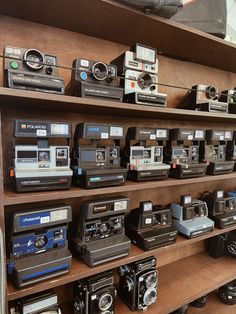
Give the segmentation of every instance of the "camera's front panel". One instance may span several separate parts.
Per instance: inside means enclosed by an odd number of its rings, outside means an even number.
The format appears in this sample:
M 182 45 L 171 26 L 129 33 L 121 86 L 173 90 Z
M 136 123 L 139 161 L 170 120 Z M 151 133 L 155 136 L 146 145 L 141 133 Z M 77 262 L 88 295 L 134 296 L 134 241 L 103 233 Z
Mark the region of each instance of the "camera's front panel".
M 143 309 L 150 306 L 151 305 L 156 302 L 157 296 L 158 279 L 157 270 L 147 270 L 137 276 L 137 291 L 136 295 L 138 299 L 137 300 L 137 305 L 138 309 Z
M 152 146 L 148 147 L 140 146 L 131 146 L 130 149 L 130 166 L 131 164 L 133 169 L 133 166 L 135 170 L 142 169 L 146 167 L 149 168 L 154 167 L 159 164 L 162 163 L 163 155 L 163 147 L 161 146 Z

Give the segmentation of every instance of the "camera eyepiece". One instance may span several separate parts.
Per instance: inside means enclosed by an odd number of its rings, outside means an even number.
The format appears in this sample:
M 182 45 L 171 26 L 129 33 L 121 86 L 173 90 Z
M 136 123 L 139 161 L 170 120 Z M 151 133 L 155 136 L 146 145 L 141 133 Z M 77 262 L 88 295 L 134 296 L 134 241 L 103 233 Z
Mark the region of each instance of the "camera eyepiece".
M 39 50 L 35 49 L 28 49 L 25 53 L 23 58 L 24 60 L 24 62 L 29 69 L 36 71 L 40 70 L 43 66 L 44 60 L 44 56 Z

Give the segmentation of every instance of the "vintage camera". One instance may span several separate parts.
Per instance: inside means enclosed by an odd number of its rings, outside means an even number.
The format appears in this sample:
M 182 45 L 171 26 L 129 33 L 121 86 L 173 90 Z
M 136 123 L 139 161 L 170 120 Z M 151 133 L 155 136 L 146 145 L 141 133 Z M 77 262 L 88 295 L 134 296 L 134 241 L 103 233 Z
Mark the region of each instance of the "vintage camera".
M 234 171 L 236 171 L 236 131 L 233 131 L 233 136 L 232 140 L 227 141 L 226 150 L 226 160 L 231 161 L 235 162 L 234 163 Z
M 33 314 L 61 314 L 61 311 L 59 307 L 57 295 L 53 290 L 48 290 L 41 293 L 35 294 L 32 296 L 26 297 L 15 301 L 13 306 L 10 309 L 10 314 L 28 314 L 26 313 Z
M 73 164 L 74 178 L 74 183 L 85 188 L 92 188 L 121 185 L 125 183 L 127 170 L 120 166 L 120 145 L 119 147 L 120 140 L 124 138 L 125 129 L 121 126 L 104 124 L 81 123 L 76 126 L 74 138 Z M 83 145 L 81 142 L 86 139 L 91 141 L 90 145 Z M 107 142 L 106 146 L 102 145 L 101 141 Z
M 8 273 L 12 278 L 17 287 L 23 287 L 63 274 L 68 273 L 70 269 L 72 256 L 68 249 L 67 232 L 67 225 L 72 219 L 71 206 L 59 205 L 54 207 L 23 211 L 14 213 L 12 219 L 9 229 L 9 248 Z
M 229 305 L 235 305 L 236 303 L 236 280 L 234 280 L 224 285 L 219 288 L 219 297 L 222 302 Z
M 171 167 L 170 172 L 170 176 L 182 179 L 184 178 L 199 177 L 204 176 L 206 172 L 207 164 L 199 161 L 199 149 L 200 141 L 205 139 L 205 130 L 196 130 L 176 128 L 170 130 L 169 140 L 164 148 L 164 162 L 169 163 Z
M 158 71 L 158 67 L 157 52 L 155 48 L 151 48 L 137 43 L 131 50 L 126 52 L 117 58 L 110 62 L 118 67 L 118 74 L 124 78 L 121 80 L 122 86 L 124 89 L 124 102 L 134 103 L 154 106 L 167 107 L 167 95 L 158 92 L 158 77 L 157 75 Z
M 222 91 L 220 98 L 220 101 L 227 103 L 229 108 L 229 113 L 235 114 L 236 112 L 236 87 L 233 89 Z
M 69 94 L 81 97 L 97 98 L 101 98 L 105 100 L 122 101 L 123 97 L 123 88 L 120 87 L 120 80 L 117 75 L 117 67 L 114 65 L 104 63 L 104 62 L 99 61 L 80 59 L 78 58 L 73 61 L 72 68 L 71 80 L 67 88 Z
M 16 188 L 18 192 L 64 189 L 68 189 L 71 185 L 72 171 L 70 168 L 70 153 L 69 142 L 71 135 L 71 124 L 62 122 L 49 122 L 25 120 L 15 120 L 14 142 L 15 150 L 14 169 L 16 184 Z M 22 138 L 37 139 L 37 145 L 27 145 L 23 144 L 19 145 L 15 144 L 17 138 Z M 57 138 L 66 139 L 67 143 L 65 146 L 58 145 L 49 146 L 49 138 Z
M 112 271 L 108 271 L 103 273 L 80 280 L 75 284 L 74 293 L 74 314 L 115 314 L 115 304 L 116 290 L 113 282 L 114 280 Z
M 156 257 L 152 256 L 145 259 L 119 267 L 118 269 L 119 279 L 118 294 L 123 301 L 133 310 L 143 310 L 147 308 L 156 302 L 157 298 L 158 288 L 158 272 L 156 268 Z
M 207 204 L 209 212 L 209 216 L 215 223 L 216 227 L 221 229 L 227 227 L 231 225 L 236 224 L 236 202 L 234 197 L 232 196 L 224 196 L 224 191 L 222 190 L 216 190 L 211 193 L 212 192 L 204 192 L 203 195 L 203 199 Z
M 200 84 L 198 85 L 192 86 L 191 90 L 186 96 L 184 99 L 182 104 L 185 108 L 198 110 L 203 111 L 223 113 L 228 113 L 229 112 L 229 108 L 228 103 L 225 102 L 220 100 L 220 94 L 218 88 L 214 86 Z
M 180 198 L 180 204 L 172 203 L 170 208 L 172 215 L 172 221 L 173 225 L 178 231 L 181 235 L 187 238 L 193 238 L 213 231 L 214 227 L 214 221 L 208 218 L 208 210 L 206 202 L 196 199 L 192 199 L 191 195 L 182 195 Z
M 56 56 L 41 52 L 34 48 L 27 49 L 9 46 L 5 46 L 4 55 L 4 76 L 5 86 L 7 87 L 25 90 L 39 91 L 49 93 L 64 94 L 64 79 L 61 77 L 59 77 L 57 65 L 57 60 Z
M 234 161 L 226 161 L 226 154 L 227 142 L 232 140 L 233 133 L 231 131 L 215 130 L 211 129 L 206 131 L 206 141 L 201 141 L 200 145 L 199 156 L 200 160 L 207 163 L 207 169 L 206 173 L 209 175 L 223 174 L 232 172 L 234 167 Z
M 169 208 L 164 208 L 159 205 L 154 207 L 152 201 L 146 201 L 144 202 L 140 202 L 139 208 L 133 209 L 126 218 L 125 223 L 126 235 L 139 247 L 146 251 L 157 247 L 164 246 L 176 242 L 177 232 L 172 226 L 172 222 L 171 213 Z
M 125 236 L 124 223 L 124 215 L 127 211 L 129 207 L 129 198 L 123 197 L 116 197 L 114 198 L 110 198 L 103 200 L 90 201 L 82 204 L 80 210 L 78 219 L 77 236 L 74 240 L 75 248 L 79 253 L 88 266 L 93 266 L 128 255 L 130 248 L 130 240 Z
M 210 256 L 217 258 L 227 255 L 236 258 L 236 231 L 234 230 L 229 232 L 215 236 L 206 240 L 206 249 Z
M 164 142 L 168 139 L 169 131 L 168 129 L 145 128 L 141 127 L 130 127 L 128 131 L 126 138 L 126 145 L 124 154 L 122 158 L 123 163 L 128 170 L 128 178 L 135 181 L 145 181 L 152 180 L 165 179 L 168 177 L 170 166 L 164 163 L 163 162 L 163 146 Z

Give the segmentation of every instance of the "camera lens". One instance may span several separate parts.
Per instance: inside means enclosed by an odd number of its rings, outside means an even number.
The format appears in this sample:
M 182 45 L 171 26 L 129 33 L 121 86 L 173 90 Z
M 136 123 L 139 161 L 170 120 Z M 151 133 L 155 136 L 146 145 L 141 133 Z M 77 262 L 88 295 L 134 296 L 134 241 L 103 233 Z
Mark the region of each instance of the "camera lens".
M 95 79 L 100 80 L 102 80 L 106 79 L 106 78 L 108 74 L 108 69 L 106 65 L 107 64 L 105 64 L 101 62 L 97 62 L 93 65 L 92 69 L 92 73 Z
M 218 92 L 217 88 L 216 88 L 213 86 L 208 86 L 206 89 L 206 97 L 207 99 L 218 100 L 219 96 L 218 97 Z
M 45 247 L 46 246 L 48 242 L 48 238 L 45 236 L 38 236 L 35 241 L 34 244 L 37 249 L 41 249 Z
M 143 73 L 139 76 L 138 81 L 138 85 L 139 85 L 141 89 L 145 89 L 150 87 L 151 88 L 150 86 L 154 83 L 151 75 L 147 73 Z
M 157 275 L 156 273 L 152 273 L 154 274 L 150 274 L 145 280 L 145 283 L 147 288 L 152 288 L 156 286 L 157 284 Z
M 111 294 L 106 294 L 108 293 L 104 294 L 100 297 L 99 302 L 99 308 L 101 311 L 105 311 L 109 309 L 112 304 L 113 300 L 113 298 Z
M 144 293 L 143 300 L 144 305 L 148 306 L 152 304 L 156 301 L 157 295 L 157 291 L 154 289 L 149 289 Z
M 105 235 L 109 233 L 110 229 L 108 225 L 105 223 L 104 223 L 100 225 L 99 230 L 99 231 L 101 235 Z
M 41 69 L 43 66 L 44 61 L 44 57 L 42 53 L 39 50 L 35 49 L 30 49 L 26 51 L 24 55 L 24 61 L 25 63 L 28 67 L 29 68 L 36 71 Z

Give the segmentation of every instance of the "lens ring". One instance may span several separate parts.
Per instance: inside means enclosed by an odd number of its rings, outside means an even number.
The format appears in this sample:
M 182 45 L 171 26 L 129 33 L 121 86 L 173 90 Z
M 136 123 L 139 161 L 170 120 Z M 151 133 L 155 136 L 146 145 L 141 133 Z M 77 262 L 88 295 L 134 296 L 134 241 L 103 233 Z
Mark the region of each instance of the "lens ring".
M 113 302 L 113 298 L 111 294 L 107 293 L 106 293 L 102 295 L 99 300 L 99 309 L 102 311 L 107 311 L 111 306 Z
M 43 66 L 44 60 L 44 56 L 39 50 L 35 49 L 29 49 L 24 53 L 24 57 L 23 58 L 26 65 L 31 69 L 35 71 L 40 70 Z
M 154 82 L 151 75 L 148 73 L 141 73 L 141 74 L 138 78 L 138 84 L 141 89 L 143 89 L 150 88 L 150 87 Z
M 152 304 L 156 301 L 157 297 L 157 293 L 156 289 L 147 289 L 144 294 L 143 297 L 143 301 L 144 305 L 148 306 Z
M 95 79 L 101 81 L 106 79 L 108 75 L 108 69 L 105 63 L 101 62 L 96 62 L 92 67 L 92 73 Z
M 148 275 L 145 280 L 146 287 L 149 288 L 147 289 L 153 288 L 157 286 L 157 274 L 155 273 L 151 273 L 153 274 Z
M 218 89 L 216 87 L 212 86 L 208 86 L 206 89 L 206 95 L 207 99 L 218 100 L 219 96 L 218 93 Z
M 48 238 L 47 237 L 43 235 L 44 236 L 39 236 L 35 239 L 34 244 L 34 245 L 37 249 L 41 249 L 45 247 L 46 246 L 48 242 Z

